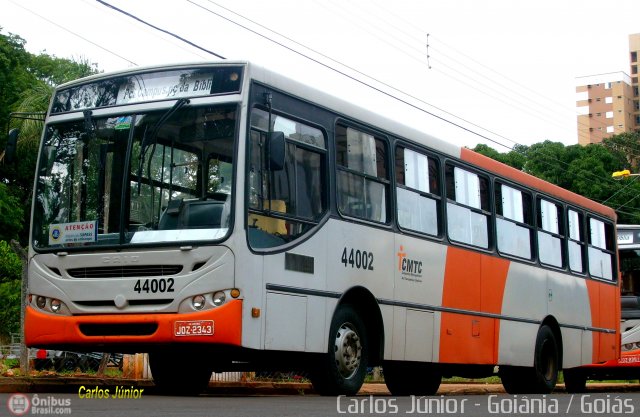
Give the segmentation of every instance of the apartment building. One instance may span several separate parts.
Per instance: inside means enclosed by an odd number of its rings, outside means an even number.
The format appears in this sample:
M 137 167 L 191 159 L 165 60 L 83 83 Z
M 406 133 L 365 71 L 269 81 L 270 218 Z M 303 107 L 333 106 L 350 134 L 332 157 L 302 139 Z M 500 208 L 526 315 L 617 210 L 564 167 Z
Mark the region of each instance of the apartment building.
M 629 38 L 630 76 L 623 72 L 615 72 L 581 77 L 577 78 L 576 96 L 578 114 L 577 118 L 578 138 L 579 144 L 584 145 L 601 142 L 605 138 L 622 133 L 640 129 L 640 95 L 638 89 L 638 55 L 640 55 L 640 34 L 631 34 Z
M 631 78 L 631 83 L 633 98 L 633 116 L 635 127 L 634 125 L 635 130 L 640 130 L 640 99 L 638 79 L 639 75 L 639 63 L 638 58 L 640 55 L 640 33 L 636 34 L 629 35 L 630 70 Z
M 633 130 L 634 122 L 632 111 L 633 101 L 631 79 L 626 73 L 616 72 L 582 77 L 578 77 L 577 81 L 579 85 L 576 87 L 578 115 L 577 119 L 578 139 L 579 144 L 584 145 L 601 142 L 605 138 Z

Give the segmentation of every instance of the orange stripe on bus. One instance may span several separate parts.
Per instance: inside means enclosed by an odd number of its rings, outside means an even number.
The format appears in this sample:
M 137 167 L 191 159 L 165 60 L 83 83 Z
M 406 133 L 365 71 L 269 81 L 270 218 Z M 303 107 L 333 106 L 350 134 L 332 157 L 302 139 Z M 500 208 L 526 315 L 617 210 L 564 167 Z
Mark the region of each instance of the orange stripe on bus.
M 603 283 L 593 280 L 587 279 L 586 282 L 590 301 L 592 326 L 597 328 L 618 330 L 620 326 L 620 303 L 617 297 L 619 290 L 618 286 Z M 619 334 L 611 334 L 599 332 L 592 332 L 593 344 L 592 362 L 597 363 L 618 358 L 620 354 L 619 347 Z
M 242 311 L 242 300 L 232 300 L 225 305 L 207 311 L 182 314 L 123 314 L 67 316 L 57 316 L 40 312 L 28 305 L 25 311 L 25 340 L 28 347 L 44 347 L 62 344 L 80 346 L 102 345 L 135 344 L 152 346 L 161 343 L 181 342 L 188 343 L 215 343 L 235 345 L 241 345 Z M 128 335 L 104 336 L 87 336 L 80 331 L 80 325 L 87 324 L 111 324 L 116 325 L 137 324 L 142 323 L 154 323 L 158 325 L 157 330 L 151 335 L 134 336 Z M 174 326 L 176 321 L 195 321 L 198 320 L 214 320 L 213 336 L 174 336 Z
M 503 297 L 510 261 L 454 247 L 448 247 L 447 254 L 442 303 L 443 307 L 497 314 L 501 313 Z M 440 361 L 444 363 L 462 363 L 495 364 L 498 358 L 499 334 L 500 320 L 466 314 L 443 312 L 441 316 L 440 343 Z
M 466 148 L 461 148 L 461 159 L 482 168 L 509 179 L 514 182 L 539 190 L 557 198 L 568 201 L 612 219 L 616 219 L 616 215 L 614 210 L 560 187 L 547 182 L 509 166 Z

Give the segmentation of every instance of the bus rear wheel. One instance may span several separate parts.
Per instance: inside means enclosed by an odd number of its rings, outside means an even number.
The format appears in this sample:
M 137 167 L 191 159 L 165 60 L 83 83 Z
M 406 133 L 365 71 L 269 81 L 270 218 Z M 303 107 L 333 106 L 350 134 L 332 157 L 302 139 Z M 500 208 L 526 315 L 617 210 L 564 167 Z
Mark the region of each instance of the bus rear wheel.
M 422 396 L 435 395 L 441 383 L 441 375 L 439 370 L 433 364 L 424 364 L 393 362 L 384 362 L 383 369 L 385 383 L 391 394 L 395 396 L 400 396 L 415 395 Z
M 355 395 L 360 389 L 365 379 L 368 354 L 368 344 L 365 325 L 358 314 L 358 310 L 351 305 L 346 304 L 338 307 L 332 319 L 329 335 L 328 352 L 324 354 L 319 364 L 311 370 L 310 375 L 314 389 L 321 395 Z
M 534 359 L 534 365 L 532 368 L 522 367 L 500 367 L 500 376 L 505 390 L 510 394 L 547 394 L 552 392 L 555 387 L 557 381 L 559 369 L 559 351 L 557 342 L 554 334 L 549 326 L 545 325 L 540 327 L 536 340 Z
M 169 351 L 165 352 L 159 351 L 149 353 L 149 364 L 155 386 L 161 394 L 168 395 L 197 395 L 203 391 L 208 385 L 212 372 L 212 368 L 204 356 L 205 355 L 186 352 L 179 352 Z

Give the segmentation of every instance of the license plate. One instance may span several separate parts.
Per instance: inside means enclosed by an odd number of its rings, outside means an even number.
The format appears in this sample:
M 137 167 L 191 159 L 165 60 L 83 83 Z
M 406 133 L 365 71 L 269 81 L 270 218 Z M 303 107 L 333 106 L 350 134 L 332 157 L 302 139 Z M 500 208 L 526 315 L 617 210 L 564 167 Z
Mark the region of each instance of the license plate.
M 197 320 L 195 321 L 178 321 L 174 322 L 174 336 L 212 336 L 214 333 L 214 324 L 213 320 Z

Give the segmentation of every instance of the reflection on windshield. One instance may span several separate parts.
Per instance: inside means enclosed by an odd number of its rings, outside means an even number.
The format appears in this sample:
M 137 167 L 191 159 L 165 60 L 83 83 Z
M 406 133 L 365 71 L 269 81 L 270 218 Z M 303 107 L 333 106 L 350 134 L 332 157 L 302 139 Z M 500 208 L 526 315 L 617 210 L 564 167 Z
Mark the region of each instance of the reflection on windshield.
M 35 200 L 34 231 L 34 246 L 38 248 L 169 242 L 219 239 L 225 236 L 228 229 L 236 120 L 236 107 L 193 107 L 185 106 L 160 123 L 166 112 L 120 116 L 68 122 L 48 126 L 40 159 Z

